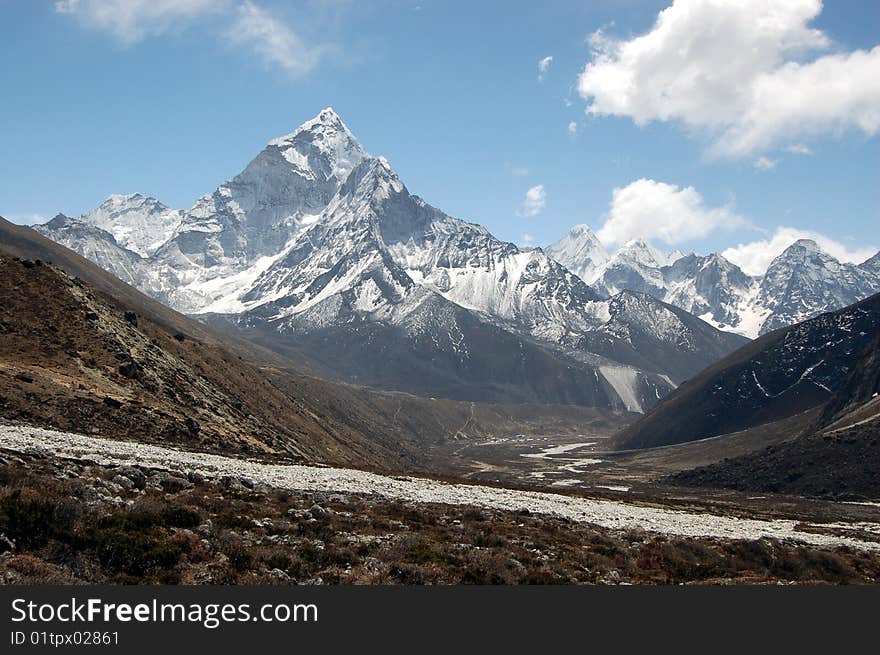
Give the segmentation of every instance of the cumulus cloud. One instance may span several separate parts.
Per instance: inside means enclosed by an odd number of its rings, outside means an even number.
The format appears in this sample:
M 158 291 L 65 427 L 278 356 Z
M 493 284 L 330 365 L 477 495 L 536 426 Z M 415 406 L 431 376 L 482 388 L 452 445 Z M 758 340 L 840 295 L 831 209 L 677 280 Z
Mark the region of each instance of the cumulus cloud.
M 761 275 L 765 273 L 773 259 L 799 239 L 810 239 L 816 242 L 822 250 L 842 262 L 861 263 L 877 252 L 877 248 L 869 247 L 852 249 L 841 243 L 817 232 L 784 226 L 780 226 L 767 238 L 729 248 L 722 252 L 723 256 L 740 267 L 746 273 L 752 275 Z
M 719 230 L 745 229 L 757 230 L 748 219 L 738 214 L 730 206 L 710 207 L 693 187 L 681 188 L 675 185 L 643 178 L 613 191 L 609 210 L 596 236 L 606 245 L 621 244 L 635 238 L 660 241 L 672 245 L 705 237 Z M 722 255 L 751 275 L 761 275 L 765 273 L 772 260 L 799 239 L 812 239 L 824 251 L 842 262 L 860 263 L 877 253 L 876 244 L 853 248 L 817 232 L 785 226 L 781 226 L 762 238 L 723 250 Z
M 572 121 L 568 123 L 567 130 L 569 134 L 569 135 L 574 136 L 577 134 L 578 130 L 578 124 L 574 121 Z
M 74 15 L 90 27 L 107 31 L 120 41 L 129 44 L 137 42 L 148 36 L 162 33 L 172 29 L 178 29 L 187 22 L 204 15 L 224 10 L 227 2 L 214 0 L 62 0 L 54 3 L 56 13 Z
M 541 82 L 543 81 L 548 70 L 553 60 L 553 56 L 547 56 L 538 61 L 538 81 Z
M 716 230 L 750 226 L 749 222 L 728 207 L 707 207 L 701 195 L 692 187 L 681 188 L 675 185 L 644 178 L 635 181 L 624 187 L 613 190 L 610 208 L 603 225 L 597 233 L 598 238 L 607 245 L 626 242 L 634 238 L 657 239 L 671 245 L 704 237 Z
M 542 212 L 546 205 L 546 193 L 543 185 L 539 184 L 528 189 L 524 199 L 517 212 L 520 217 L 532 217 L 536 216 Z
M 798 138 L 852 129 L 874 136 L 880 129 L 880 48 L 815 55 L 831 46 L 828 36 L 809 25 L 823 9 L 820 0 L 786 0 L 780 3 L 763 0 L 675 0 L 672 5 L 660 12 L 650 32 L 628 40 L 614 38 L 599 30 L 590 37 L 592 57 L 578 78 L 578 90 L 591 114 L 628 116 L 640 126 L 653 121 L 678 121 L 693 131 L 708 133 L 713 139 L 711 153 L 723 156 L 746 156 Z
M 307 73 L 317 65 L 323 53 L 323 49 L 319 47 L 308 47 L 296 32 L 266 9 L 247 0 L 237 7 L 235 20 L 226 34 L 232 43 L 252 49 L 266 64 L 278 66 L 289 73 L 296 75 Z
M 757 170 L 764 171 L 768 171 L 773 169 L 778 165 L 778 160 L 771 159 L 765 156 L 759 156 L 753 163 L 753 167 Z

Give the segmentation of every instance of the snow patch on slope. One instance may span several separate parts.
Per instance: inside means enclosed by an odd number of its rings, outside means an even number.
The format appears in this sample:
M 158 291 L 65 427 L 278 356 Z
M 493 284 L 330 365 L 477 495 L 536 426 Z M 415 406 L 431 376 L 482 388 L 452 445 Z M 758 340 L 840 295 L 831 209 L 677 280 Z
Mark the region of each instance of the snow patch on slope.
M 638 390 L 637 370 L 627 367 L 619 367 L 601 366 L 599 369 L 602 375 L 615 391 L 625 406 L 628 411 L 644 413 L 639 397 Z

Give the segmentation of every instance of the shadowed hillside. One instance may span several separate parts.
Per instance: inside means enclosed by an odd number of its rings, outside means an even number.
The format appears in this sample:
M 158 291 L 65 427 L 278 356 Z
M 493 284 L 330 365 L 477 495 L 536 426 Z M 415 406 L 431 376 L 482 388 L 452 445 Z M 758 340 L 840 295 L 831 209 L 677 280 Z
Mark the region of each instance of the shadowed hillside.
M 766 335 L 734 352 L 681 386 L 661 402 L 642 419 L 621 432 L 615 439 L 621 449 L 643 448 L 684 442 L 734 432 L 785 418 L 824 404 L 847 384 L 852 370 L 880 330 L 880 293 L 845 308 Z

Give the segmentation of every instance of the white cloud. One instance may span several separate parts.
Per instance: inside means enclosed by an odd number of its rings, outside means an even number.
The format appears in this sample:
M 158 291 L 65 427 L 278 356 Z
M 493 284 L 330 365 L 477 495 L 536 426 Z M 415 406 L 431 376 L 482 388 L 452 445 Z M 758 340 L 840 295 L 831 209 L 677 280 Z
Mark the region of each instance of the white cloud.
M 793 154 L 802 155 L 813 155 L 813 150 L 806 145 L 801 143 L 797 143 L 789 146 L 785 148 L 786 151 Z
M 704 237 L 717 229 L 729 229 L 748 226 L 749 222 L 727 207 L 707 207 L 701 195 L 692 187 L 681 188 L 675 185 L 644 178 L 635 181 L 624 187 L 613 190 L 610 208 L 603 225 L 596 234 L 605 245 L 626 242 L 634 238 L 657 239 L 671 245 Z
M 541 213 L 546 205 L 546 193 L 543 185 L 539 184 L 528 189 L 524 199 L 516 214 L 522 217 L 534 217 Z
M 757 170 L 764 171 L 768 171 L 773 169 L 778 165 L 778 160 L 771 159 L 765 156 L 759 156 L 753 163 L 753 167 Z
M 877 252 L 877 248 L 869 247 L 851 249 L 843 244 L 817 232 L 784 226 L 779 226 L 769 238 L 735 246 L 722 251 L 723 256 L 740 267 L 746 273 L 752 275 L 761 275 L 765 273 L 772 260 L 799 239 L 810 239 L 816 242 L 820 248 L 840 261 L 854 263 L 861 263 Z
M 277 65 L 289 73 L 296 75 L 305 74 L 315 67 L 324 53 L 323 48 L 307 46 L 296 32 L 266 9 L 247 0 L 237 7 L 236 18 L 226 34 L 233 44 L 250 48 L 269 65 Z
M 56 13 L 73 15 L 88 27 L 108 32 L 124 44 L 133 44 L 147 37 L 181 29 L 196 19 L 216 14 L 229 24 L 224 35 L 232 45 L 249 49 L 267 64 L 277 66 L 294 76 L 310 72 L 328 51 L 327 46 L 311 46 L 306 44 L 297 32 L 267 9 L 247 0 L 235 4 L 230 0 L 60 0 L 54 4 Z
M 578 130 L 578 125 L 576 122 L 572 121 L 568 123 L 567 130 L 569 134 L 569 135 L 574 136 L 577 134 Z
M 535 238 L 532 234 L 528 233 L 524 233 L 521 238 L 521 243 L 526 246 L 532 246 L 535 242 Z
M 600 30 L 590 37 L 593 56 L 578 78 L 578 89 L 592 114 L 628 116 L 641 126 L 651 121 L 678 121 L 691 129 L 713 136 L 712 153 L 725 156 L 744 156 L 774 147 L 784 140 L 852 129 L 874 136 L 880 129 L 880 48 L 828 54 L 808 60 L 807 55 L 830 47 L 828 36 L 808 25 L 822 11 L 820 0 L 788 0 L 777 2 L 762 0 L 676 0 L 659 14 L 650 32 L 628 40 L 613 39 Z
M 60 0 L 54 6 L 56 13 L 74 15 L 90 27 L 109 32 L 121 42 L 129 44 L 139 41 L 146 37 L 182 27 L 186 22 L 207 14 L 225 10 L 226 0 Z
M 538 61 L 538 81 L 543 82 L 545 76 L 553 60 L 553 56 L 547 56 Z

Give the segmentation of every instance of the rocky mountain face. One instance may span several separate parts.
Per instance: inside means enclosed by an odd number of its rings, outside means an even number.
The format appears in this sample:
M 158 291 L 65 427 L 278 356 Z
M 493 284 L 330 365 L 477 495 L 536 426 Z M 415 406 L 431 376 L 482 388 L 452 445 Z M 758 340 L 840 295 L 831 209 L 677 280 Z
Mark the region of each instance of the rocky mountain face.
M 804 320 L 822 311 L 844 307 L 880 290 L 880 278 L 858 266 L 842 263 L 822 251 L 813 240 L 799 240 L 773 261 L 761 281 L 755 303 L 770 312 L 762 327 L 764 332 Z
M 545 250 L 549 255 L 580 276 L 605 297 L 626 289 L 646 293 L 695 315 L 719 328 L 752 338 L 815 316 L 823 312 L 839 309 L 880 291 L 880 253 L 859 266 L 840 262 L 823 251 L 812 240 L 798 240 L 776 258 L 763 276 L 751 277 L 718 253 L 702 256 L 693 254 L 665 253 L 640 240 L 630 241 L 610 256 L 589 228 L 582 225 Z
M 878 331 L 873 341 L 868 345 L 859 361 L 852 369 L 846 384 L 840 388 L 825 406 L 817 422 L 817 429 L 841 430 L 848 427 L 874 422 L 873 430 L 880 436 L 880 425 L 877 421 L 880 416 L 880 331 Z
M 135 286 L 143 281 L 146 268 L 143 258 L 133 251 L 119 245 L 112 234 L 83 220 L 74 219 L 58 213 L 51 221 L 35 228 L 59 243 L 89 259 L 105 270 L 110 271 L 123 282 Z
M 860 263 L 860 268 L 876 275 L 880 275 L 880 251 L 872 257 L 861 264 Z
M 738 350 L 679 387 L 641 420 L 624 430 L 617 439 L 622 448 L 644 448 L 688 441 L 734 432 L 771 422 L 832 402 L 837 411 L 856 399 L 871 400 L 876 392 L 877 337 L 880 333 L 880 293 L 853 305 L 768 334 Z M 854 371 L 862 372 L 854 379 Z
M 642 239 L 634 239 L 623 245 L 596 273 L 593 285 L 603 295 L 610 296 L 625 290 L 642 292 L 658 297 L 666 286 L 662 273 L 662 268 L 668 266 L 681 256 L 680 252 L 666 253 L 661 251 Z
M 374 386 L 459 399 L 524 402 L 558 402 L 643 411 L 683 380 L 745 341 L 738 336 L 719 332 L 701 320 L 652 298 L 627 291 L 604 296 L 541 251 L 499 241 L 481 226 L 450 217 L 409 192 L 385 158 L 370 156 L 331 108 L 288 135 L 274 140 L 237 176 L 184 212 L 169 238 L 148 256 L 128 260 L 115 236 L 95 225 L 90 215 L 40 227 L 42 233 L 77 250 L 166 304 L 224 327 L 238 330 L 274 349 L 308 361 L 319 371 Z M 127 225 L 145 214 L 134 207 L 118 214 Z M 632 246 L 634 259 L 652 255 Z

